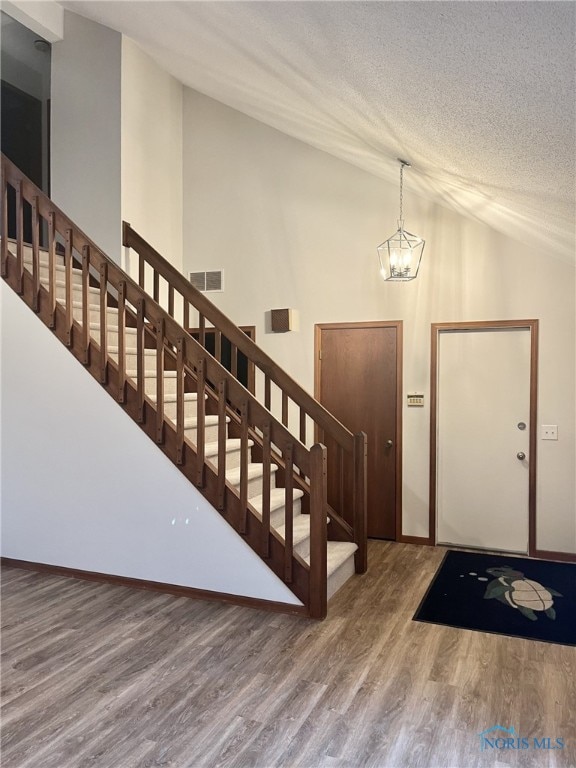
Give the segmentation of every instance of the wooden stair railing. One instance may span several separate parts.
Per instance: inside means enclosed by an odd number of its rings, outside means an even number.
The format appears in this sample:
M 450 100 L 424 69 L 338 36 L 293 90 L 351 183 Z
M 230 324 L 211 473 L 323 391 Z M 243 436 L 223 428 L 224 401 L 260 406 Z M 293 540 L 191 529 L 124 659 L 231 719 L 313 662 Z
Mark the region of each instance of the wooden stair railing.
M 365 435 L 353 436 L 294 382 L 134 232 L 124 225 L 124 241 L 140 248 L 140 285 L 111 260 L 4 155 L 2 155 L 0 264 L 2 276 L 166 454 L 304 604 L 304 612 L 317 619 L 326 616 L 326 577 L 327 515 L 337 528 L 329 527 L 334 538 L 357 541 L 356 571 L 365 571 Z M 327 449 L 318 442 L 307 449 L 303 431 L 298 439 L 287 429 L 287 399 L 292 400 L 323 434 L 329 434 L 352 458 L 354 514 L 350 523 L 327 503 Z M 249 358 L 266 377 L 264 405 L 247 390 L 202 344 L 206 320 Z M 293 488 L 306 492 L 310 517 L 310 555 L 309 564 L 294 551 L 292 539 Z M 270 471 L 273 464 L 280 468 L 285 490 L 285 526 L 283 538 L 270 526 Z M 259 449 L 264 472 L 262 510 L 258 514 L 248 501 L 250 443 Z M 226 421 L 232 423 L 240 437 L 240 480 L 237 488 L 226 477 Z M 218 461 L 206 460 L 204 437 L 207 407 L 218 417 Z M 196 392 L 196 445 L 185 440 L 184 400 L 187 392 Z M 30 204 L 32 221 L 31 272 L 24 267 L 24 203 Z M 176 377 L 176 419 L 165 418 L 165 376 Z M 8 237 L 8 188 L 16 191 L 16 239 L 14 255 Z M 282 388 L 282 419 L 276 418 L 270 410 L 270 382 Z M 155 356 L 155 392 L 146 391 L 146 355 Z M 42 233 L 48 252 L 48 287 L 41 282 L 40 242 Z M 126 334 L 136 334 L 136 370 L 128 369 Z M 81 309 L 75 312 L 72 268 L 81 269 Z M 188 334 L 190 305 L 199 312 L 200 341 Z M 64 304 L 57 300 L 56 259 L 63 258 Z M 109 353 L 110 312 L 117 319 L 115 357 Z M 160 276 L 169 275 L 167 312 L 160 304 Z M 153 262 L 153 297 L 144 290 L 145 264 Z M 183 327 L 175 317 L 175 293 L 182 295 Z M 96 290 L 98 297 L 97 311 L 89 300 Z M 91 325 L 98 327 L 97 338 L 91 333 Z
M 305 445 L 309 435 L 327 445 L 328 487 L 328 502 L 327 511 L 331 522 L 329 538 L 352 541 L 359 546 L 355 556 L 356 573 L 365 573 L 367 566 L 366 525 L 366 436 L 362 433 L 355 436 L 293 379 L 195 287 L 132 228 L 129 223 L 123 222 L 123 245 L 137 253 L 137 277 L 140 287 L 144 289 L 151 283 L 155 301 L 162 301 L 169 314 L 188 329 L 192 321 L 198 331 L 199 344 L 205 346 L 207 323 L 216 336 L 214 358 L 221 360 L 221 337 L 227 338 L 232 347 L 232 374 L 236 373 L 234 362 L 238 352 L 242 353 L 254 367 L 256 374 L 256 393 L 260 395 L 267 410 L 273 414 Z

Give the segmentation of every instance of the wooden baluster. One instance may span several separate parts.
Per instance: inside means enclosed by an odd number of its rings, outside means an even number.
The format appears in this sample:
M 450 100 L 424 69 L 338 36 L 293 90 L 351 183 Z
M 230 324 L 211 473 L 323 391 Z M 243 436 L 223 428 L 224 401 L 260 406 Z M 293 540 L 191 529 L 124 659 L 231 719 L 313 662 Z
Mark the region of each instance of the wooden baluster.
M 184 296 L 183 299 L 183 326 L 186 331 L 188 331 L 190 327 L 189 311 L 190 307 L 189 303 Z
M 160 274 L 154 268 L 153 275 L 153 297 L 155 302 L 159 304 L 159 284 Z
M 142 289 L 145 289 L 145 263 L 143 255 L 139 253 L 138 283 Z
M 238 350 L 236 345 L 231 344 L 231 372 L 234 378 L 238 379 Z
M 205 460 L 205 391 L 206 383 L 205 376 L 206 366 L 205 359 L 203 358 L 198 361 L 197 368 L 197 470 L 196 485 L 201 488 L 204 487 L 204 478 L 205 470 L 204 466 Z
M 108 266 L 106 262 L 103 262 L 100 267 L 100 354 L 100 382 L 103 384 L 107 383 L 107 358 L 108 336 L 107 332 L 108 318 L 108 303 L 107 305 L 108 295 L 107 288 Z
M 271 433 L 270 422 L 268 421 L 263 424 L 262 433 L 263 479 L 262 486 L 262 556 L 266 558 L 270 557 L 270 518 L 271 468 Z
M 56 247 L 56 235 L 55 214 L 52 210 L 49 214 L 49 237 L 48 250 L 49 262 L 48 266 L 49 294 L 49 308 L 50 316 L 49 327 L 54 329 L 56 320 L 56 255 L 55 251 Z
M 249 405 L 247 401 L 243 401 L 240 408 L 241 426 L 241 441 L 240 464 L 240 512 L 239 531 L 242 535 L 246 533 L 247 521 L 248 485 L 248 455 L 249 451 L 248 442 L 249 420 Z
M 344 501 L 344 454 L 342 446 L 338 443 L 337 450 L 338 480 L 338 503 L 339 507 L 337 511 L 340 515 L 344 515 L 345 508 Z
M 72 267 L 73 231 L 71 228 L 66 229 L 64 262 L 65 298 L 66 325 L 65 340 L 67 346 L 71 346 L 72 342 L 73 314 Z
M 222 511 L 225 506 L 226 476 L 226 450 L 227 428 L 226 416 L 227 412 L 226 408 L 227 402 L 227 383 L 224 378 L 219 382 L 218 389 L 218 474 L 217 497 L 217 508 Z
M 32 247 L 33 251 L 32 258 L 32 277 L 33 285 L 32 308 L 35 312 L 39 312 L 40 282 L 39 255 L 39 201 L 38 196 L 34 196 L 32 204 Z
M 177 391 L 176 414 L 176 420 L 177 464 L 183 464 L 184 458 L 184 405 L 185 383 L 184 360 L 185 339 L 181 336 L 177 341 L 176 345 L 177 355 L 176 367 L 177 375 Z
M 17 293 L 23 294 L 23 274 L 24 270 L 23 253 L 24 224 L 23 219 L 23 204 L 22 181 L 18 180 L 16 183 L 16 226 L 17 242 L 16 246 L 17 264 Z
M 291 584 L 293 572 L 293 565 L 292 561 L 293 553 L 293 444 L 290 442 L 286 444 L 284 453 L 285 469 L 285 536 L 284 565 L 284 581 Z
M 161 445 L 164 440 L 164 334 L 165 336 L 164 327 L 165 322 L 163 318 L 159 318 L 156 323 L 156 421 L 156 442 Z
M 357 573 L 365 573 L 367 569 L 367 544 L 366 540 L 367 522 L 367 499 L 366 495 L 367 483 L 367 435 L 362 432 L 354 436 L 354 450 L 353 454 L 354 470 L 353 500 L 354 520 L 354 539 L 358 547 L 355 557 L 355 569 Z
M 305 445 L 306 443 L 306 421 L 307 415 L 305 409 L 302 407 L 300 407 L 300 430 L 299 437 L 301 442 Z
M 83 364 L 88 365 L 90 361 L 90 348 L 91 344 L 90 323 L 89 294 L 90 245 L 84 245 L 82 251 L 82 320 L 83 346 L 84 350 L 83 357 Z
M 137 302 L 137 343 L 136 347 L 137 357 L 137 406 L 138 410 L 137 421 L 141 424 L 144 420 L 145 387 L 144 372 L 144 338 L 145 300 L 141 297 Z
M 310 451 L 310 580 L 309 609 L 311 618 L 324 619 L 327 611 L 327 519 L 326 515 L 327 501 L 326 448 L 319 444 L 315 444 Z
M 126 291 L 126 281 L 120 280 L 118 288 L 118 325 L 117 329 L 118 347 L 118 386 L 117 399 L 119 403 L 124 403 L 126 394 L 126 360 L 125 337 L 125 313 Z
M 2 163 L 1 194 L 1 254 L 0 258 L 1 268 L 1 274 L 3 278 L 7 275 L 8 243 L 8 186 L 4 163 Z
M 286 392 L 282 391 L 282 422 L 284 426 L 288 426 L 288 396 Z
M 307 415 L 305 409 L 302 407 L 300 407 L 299 432 L 299 439 L 302 444 L 306 445 L 306 419 Z M 304 470 L 300 467 L 299 473 L 301 477 L 305 476 Z
M 199 342 L 202 347 L 206 349 L 205 319 L 205 318 L 201 313 L 199 316 Z
M 215 350 L 214 355 L 217 361 L 221 363 L 222 356 L 221 358 L 222 346 L 222 336 L 221 332 L 216 328 L 214 332 L 215 336 Z
M 168 314 L 172 317 L 174 317 L 174 298 L 175 296 L 173 284 L 169 284 L 168 293 Z
M 266 373 L 264 381 L 264 394 L 265 408 L 269 410 L 271 409 L 271 382 L 270 378 Z

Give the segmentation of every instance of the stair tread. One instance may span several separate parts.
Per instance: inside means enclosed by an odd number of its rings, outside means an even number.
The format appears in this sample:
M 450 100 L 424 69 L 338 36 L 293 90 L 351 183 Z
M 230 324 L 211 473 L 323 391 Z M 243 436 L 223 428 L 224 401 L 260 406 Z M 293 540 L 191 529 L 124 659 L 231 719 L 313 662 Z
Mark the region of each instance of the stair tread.
M 144 356 L 157 356 L 157 349 L 152 349 L 144 348 Z M 109 353 L 119 353 L 119 346 L 108 346 L 107 349 Z M 136 350 L 127 349 L 124 351 L 128 354 L 134 355 L 137 354 Z
M 357 551 L 358 547 L 354 542 L 331 541 L 327 541 L 327 576 L 329 577 Z M 309 565 L 310 561 L 310 556 L 303 558 Z
M 242 442 L 240 438 L 231 438 L 226 440 L 226 452 L 239 450 Z M 216 456 L 218 453 L 218 442 L 205 443 L 205 456 L 208 457 Z M 248 439 L 248 447 L 250 448 L 254 446 L 254 441 Z
M 263 473 L 263 464 L 259 463 L 248 463 L 248 478 L 253 479 L 262 475 Z M 226 471 L 226 480 L 234 485 L 240 482 L 240 467 Z M 271 473 L 275 473 L 278 469 L 277 465 L 271 465 Z
M 198 421 L 196 417 L 188 417 L 184 419 L 184 429 L 196 429 Z M 213 426 L 219 424 L 219 417 L 220 416 L 216 415 L 209 414 L 204 417 L 206 426 Z M 230 423 L 230 417 L 226 417 L 226 423 Z
M 285 488 L 272 488 L 270 494 L 270 511 L 272 512 L 284 506 L 285 500 Z M 263 494 L 250 499 L 250 503 L 258 513 L 262 514 L 263 502 Z M 298 489 L 293 489 L 293 499 L 295 500 L 299 499 L 304 495 L 302 490 Z
M 310 517 L 307 515 L 297 515 L 293 520 L 293 541 L 294 547 L 310 537 Z M 285 538 L 285 523 L 280 526 L 275 526 L 275 529 L 282 538 Z
M 168 371 L 164 370 L 164 379 L 169 379 L 176 378 L 177 374 L 177 371 Z M 138 373 L 136 369 L 127 369 L 126 372 L 126 376 L 132 378 L 137 378 Z M 145 378 L 156 378 L 156 370 L 144 370 L 144 374 Z M 168 396 L 163 397 L 165 401 Z
M 190 392 L 188 393 L 184 393 L 184 402 L 190 402 L 197 401 L 197 392 Z M 176 393 L 172 394 L 164 394 L 164 403 L 172 403 L 177 402 L 177 394 Z M 148 399 L 154 403 L 156 402 L 156 394 L 152 395 L 147 395 Z M 205 395 L 205 399 L 208 397 Z

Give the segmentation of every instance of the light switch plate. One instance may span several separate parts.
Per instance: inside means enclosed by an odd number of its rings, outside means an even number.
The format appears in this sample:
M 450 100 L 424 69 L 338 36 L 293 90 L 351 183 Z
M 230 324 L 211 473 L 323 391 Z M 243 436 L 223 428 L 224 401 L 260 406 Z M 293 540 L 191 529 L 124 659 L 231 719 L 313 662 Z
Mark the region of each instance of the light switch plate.
M 558 440 L 558 429 L 557 425 L 541 425 L 541 440 Z

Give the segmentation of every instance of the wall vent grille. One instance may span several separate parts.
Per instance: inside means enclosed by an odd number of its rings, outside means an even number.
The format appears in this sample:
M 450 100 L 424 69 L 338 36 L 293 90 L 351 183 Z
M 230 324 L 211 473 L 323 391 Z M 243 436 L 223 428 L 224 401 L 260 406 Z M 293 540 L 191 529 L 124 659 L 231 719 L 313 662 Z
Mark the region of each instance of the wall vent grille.
M 224 289 L 224 279 L 223 270 L 213 270 L 211 271 L 202 271 L 189 273 L 189 279 L 192 285 L 198 290 L 202 292 L 222 292 Z

